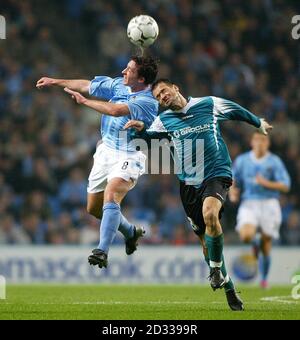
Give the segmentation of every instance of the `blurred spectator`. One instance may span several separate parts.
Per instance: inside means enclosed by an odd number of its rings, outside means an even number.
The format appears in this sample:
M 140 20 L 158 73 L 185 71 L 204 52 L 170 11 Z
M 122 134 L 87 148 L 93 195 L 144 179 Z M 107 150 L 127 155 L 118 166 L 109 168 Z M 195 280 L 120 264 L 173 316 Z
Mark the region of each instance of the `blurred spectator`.
M 60 188 L 59 193 L 60 200 L 63 207 L 68 210 L 72 210 L 83 205 L 85 205 L 86 201 L 86 192 L 87 182 L 83 173 L 80 168 L 74 168 L 70 173 L 70 177 L 63 181 Z
M 298 211 L 292 211 L 288 218 L 285 230 L 284 231 L 283 242 L 286 244 L 295 246 L 300 244 L 300 215 Z
M 29 239 L 22 228 L 15 223 L 13 216 L 7 214 L 7 215 L 1 218 L 0 216 L 0 244 L 26 244 L 31 243 Z
M 33 191 L 33 192 L 29 194 L 26 198 L 25 202 L 23 204 L 23 210 L 20 214 L 25 214 L 28 212 L 34 213 L 38 215 L 42 221 L 45 221 L 51 217 L 51 211 L 50 206 L 47 201 L 46 196 L 43 192 L 39 191 Z
M 38 214 L 32 212 L 28 212 L 22 216 L 21 223 L 24 229 L 26 235 L 29 239 L 31 243 L 36 244 L 43 244 L 45 240 L 45 231 L 44 226 Z
M 81 244 L 88 245 L 95 245 L 99 243 L 99 222 L 96 218 L 91 215 L 88 215 L 86 219 L 86 224 L 83 225 L 81 231 L 80 229 L 79 241 Z
M 172 244 L 176 246 L 186 245 L 187 244 L 186 231 L 183 225 L 179 224 L 174 226 L 174 234 L 172 238 L 170 239 L 172 240 L 171 243 Z
M 169 194 L 164 194 L 162 198 L 163 210 L 161 217 L 161 224 L 160 222 L 161 233 L 162 237 L 167 240 L 165 241 L 171 240 L 174 238 L 176 230 L 176 226 L 185 224 L 186 218 L 183 209 L 181 205 L 180 198 L 178 195 L 174 196 Z
M 141 241 L 144 243 L 154 245 L 158 245 L 163 243 L 163 238 L 161 237 L 159 225 L 155 224 L 152 224 L 151 228 L 148 235 L 146 234 L 144 238 Z

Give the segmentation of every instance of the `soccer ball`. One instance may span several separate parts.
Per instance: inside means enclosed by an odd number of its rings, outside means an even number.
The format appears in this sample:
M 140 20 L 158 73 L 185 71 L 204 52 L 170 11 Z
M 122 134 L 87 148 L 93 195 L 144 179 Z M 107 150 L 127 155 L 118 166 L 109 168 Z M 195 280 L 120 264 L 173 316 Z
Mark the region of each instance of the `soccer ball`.
M 132 43 L 140 47 L 147 47 L 154 43 L 157 38 L 159 33 L 159 29 L 157 24 L 155 20 L 151 17 L 147 15 L 140 15 L 131 19 L 128 25 L 127 29 L 127 33 L 128 37 Z

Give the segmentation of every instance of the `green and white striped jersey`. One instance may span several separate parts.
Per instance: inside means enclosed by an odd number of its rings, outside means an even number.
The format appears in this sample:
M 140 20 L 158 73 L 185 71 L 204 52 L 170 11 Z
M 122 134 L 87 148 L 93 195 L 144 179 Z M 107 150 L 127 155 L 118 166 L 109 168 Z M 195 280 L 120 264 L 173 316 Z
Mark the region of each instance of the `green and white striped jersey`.
M 175 151 L 174 157 L 175 163 L 180 170 L 177 174 L 178 178 L 183 181 L 188 185 L 200 186 L 203 181 L 216 177 L 232 177 L 231 165 L 231 161 L 227 147 L 220 133 L 219 121 L 232 120 L 244 121 L 258 128 L 262 124 L 259 118 L 241 106 L 231 101 L 211 96 L 197 98 L 190 98 L 187 104 L 184 108 L 177 111 L 169 110 L 164 111 L 155 119 L 150 128 L 139 133 L 136 133 L 136 137 L 140 137 L 146 140 L 167 138 L 173 140 Z

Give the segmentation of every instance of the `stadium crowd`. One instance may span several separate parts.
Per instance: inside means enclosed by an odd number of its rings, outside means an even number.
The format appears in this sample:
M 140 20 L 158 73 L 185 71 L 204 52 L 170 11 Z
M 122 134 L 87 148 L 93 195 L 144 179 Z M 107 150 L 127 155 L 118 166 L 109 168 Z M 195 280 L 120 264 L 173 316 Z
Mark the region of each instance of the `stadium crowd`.
M 117 76 L 135 50 L 126 37 L 126 27 L 130 18 L 141 13 L 152 15 L 159 23 L 160 35 L 150 52 L 160 58 L 160 76 L 170 78 L 181 85 L 185 94 L 193 96 L 215 95 L 236 101 L 258 115 L 267 118 L 274 126 L 271 150 L 283 159 L 292 178 L 291 192 L 281 198 L 283 217 L 280 243 L 286 245 L 300 245 L 300 159 L 299 155 L 300 115 L 300 44 L 291 37 L 291 17 L 300 12 L 293 3 L 282 0 L 225 1 L 207 0 L 200 1 L 186 0 L 142 0 L 138 2 L 127 0 L 66 0 L 62 1 L 6 0 L 1 4 L 0 10 L 7 23 L 7 39 L 0 42 L 0 243 L 17 244 L 97 244 L 99 222 L 86 213 L 86 184 L 99 134 L 99 116 L 95 113 L 77 106 L 59 89 L 38 91 L 34 85 L 41 76 L 90 79 L 97 74 Z M 148 232 L 143 242 L 151 244 L 169 243 L 176 245 L 196 243 L 197 239 L 188 224 L 181 205 L 175 176 L 161 175 L 144 175 L 124 203 L 124 214 L 131 220 L 146 227 Z M 233 160 L 240 153 L 249 149 L 249 128 L 239 123 L 224 123 L 222 130 Z M 227 202 L 224 224 L 227 243 L 239 242 L 234 227 L 237 206 Z

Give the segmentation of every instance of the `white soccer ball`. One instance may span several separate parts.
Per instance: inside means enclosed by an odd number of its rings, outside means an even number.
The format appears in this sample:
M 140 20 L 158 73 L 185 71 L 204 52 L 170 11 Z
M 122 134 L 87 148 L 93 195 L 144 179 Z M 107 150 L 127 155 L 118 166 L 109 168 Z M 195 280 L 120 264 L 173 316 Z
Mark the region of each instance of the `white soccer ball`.
M 157 38 L 159 33 L 159 29 L 157 24 L 155 20 L 151 16 L 145 15 L 140 15 L 131 19 L 128 25 L 127 29 L 127 33 L 128 37 L 132 43 L 140 47 L 147 47 L 154 43 Z

